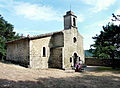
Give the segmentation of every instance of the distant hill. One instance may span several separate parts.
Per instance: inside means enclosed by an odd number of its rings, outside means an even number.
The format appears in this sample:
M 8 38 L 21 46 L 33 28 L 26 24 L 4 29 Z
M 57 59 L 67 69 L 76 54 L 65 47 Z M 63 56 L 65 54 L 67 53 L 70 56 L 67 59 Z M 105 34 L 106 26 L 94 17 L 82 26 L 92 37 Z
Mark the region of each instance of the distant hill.
M 84 50 L 85 54 L 85 57 L 92 57 L 94 55 L 88 50 Z

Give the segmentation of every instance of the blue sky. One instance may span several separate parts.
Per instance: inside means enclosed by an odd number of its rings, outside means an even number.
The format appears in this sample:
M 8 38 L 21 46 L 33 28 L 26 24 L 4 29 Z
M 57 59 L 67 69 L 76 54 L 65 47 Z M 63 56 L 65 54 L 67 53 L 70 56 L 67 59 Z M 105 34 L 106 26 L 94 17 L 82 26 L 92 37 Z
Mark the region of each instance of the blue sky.
M 71 9 L 75 14 L 78 18 L 77 21 L 78 29 L 80 33 L 84 38 L 84 49 L 89 49 L 91 44 L 95 43 L 93 42 L 95 41 L 91 38 L 97 34 L 99 34 L 102 29 L 102 26 L 108 24 L 106 23 L 111 22 L 112 14 L 112 13 L 119 14 L 120 14 L 120 0 L 0 0 L 0 13 L 4 18 L 6 20 L 10 23 L 14 25 L 14 31 L 18 32 L 16 33 L 24 34 L 24 36 L 28 35 L 29 34 L 30 36 L 35 35 L 37 35 L 52 32 L 59 31 L 64 29 L 63 22 L 63 15 L 65 15 L 66 11 L 69 11 L 70 9 L 70 3 L 71 5 Z M 117 22 L 115 22 L 115 24 L 120 24 Z

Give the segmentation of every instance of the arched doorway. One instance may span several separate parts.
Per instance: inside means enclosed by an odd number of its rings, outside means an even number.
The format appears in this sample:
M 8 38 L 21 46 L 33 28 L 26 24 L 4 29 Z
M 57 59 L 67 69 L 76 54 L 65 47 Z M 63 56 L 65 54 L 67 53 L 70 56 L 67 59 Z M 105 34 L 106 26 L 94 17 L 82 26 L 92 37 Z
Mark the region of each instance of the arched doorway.
M 74 58 L 74 66 L 75 68 L 75 64 L 77 63 L 77 56 L 78 58 L 77 53 L 74 53 L 73 60 Z

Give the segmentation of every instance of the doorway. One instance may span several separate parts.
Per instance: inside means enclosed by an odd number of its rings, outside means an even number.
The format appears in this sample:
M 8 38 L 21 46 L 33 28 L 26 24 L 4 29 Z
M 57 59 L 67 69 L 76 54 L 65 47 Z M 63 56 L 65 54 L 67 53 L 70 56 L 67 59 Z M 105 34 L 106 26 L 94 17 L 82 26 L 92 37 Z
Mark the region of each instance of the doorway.
M 73 57 L 74 61 L 74 66 L 75 68 L 75 64 L 77 63 L 77 57 L 78 57 L 76 53 L 75 52 Z

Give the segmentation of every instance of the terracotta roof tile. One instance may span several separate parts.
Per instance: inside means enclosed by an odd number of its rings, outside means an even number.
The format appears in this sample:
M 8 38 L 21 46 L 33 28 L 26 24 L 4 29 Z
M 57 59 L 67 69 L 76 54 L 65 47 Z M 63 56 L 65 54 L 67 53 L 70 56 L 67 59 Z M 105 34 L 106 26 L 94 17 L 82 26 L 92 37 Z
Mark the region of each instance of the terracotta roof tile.
M 47 37 L 52 36 L 54 34 L 60 33 L 64 31 L 56 31 L 58 32 L 54 32 L 43 34 L 33 36 L 29 37 L 31 36 L 21 38 L 19 39 L 6 42 L 6 44 L 10 43 L 21 40 L 28 39 L 32 40 L 35 39 Z

